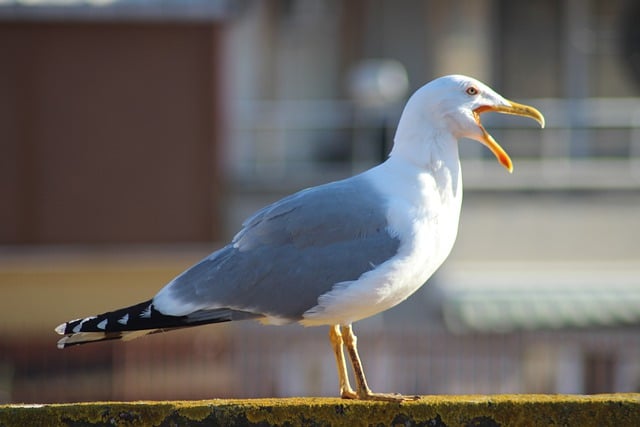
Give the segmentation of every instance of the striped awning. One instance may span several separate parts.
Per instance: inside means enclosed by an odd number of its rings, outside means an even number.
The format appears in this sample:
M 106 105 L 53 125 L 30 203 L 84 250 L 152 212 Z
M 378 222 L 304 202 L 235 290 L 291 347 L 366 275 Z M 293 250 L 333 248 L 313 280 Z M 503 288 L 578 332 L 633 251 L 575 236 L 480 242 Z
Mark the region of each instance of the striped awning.
M 450 330 L 457 332 L 506 332 L 516 330 L 526 330 L 601 327 L 640 325 L 640 265 L 623 262 L 602 264 L 561 263 L 541 264 L 463 264 L 449 267 L 437 283 L 442 299 L 442 310 L 445 323 Z

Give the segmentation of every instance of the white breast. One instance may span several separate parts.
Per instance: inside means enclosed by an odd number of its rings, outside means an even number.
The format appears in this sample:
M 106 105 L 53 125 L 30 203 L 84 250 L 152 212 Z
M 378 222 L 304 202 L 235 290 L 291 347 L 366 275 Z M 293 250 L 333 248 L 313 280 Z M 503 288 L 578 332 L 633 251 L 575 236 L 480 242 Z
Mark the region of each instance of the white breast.
M 388 201 L 387 214 L 389 232 L 399 237 L 401 242 L 397 255 L 353 281 L 336 284 L 332 290 L 319 298 L 318 305 L 304 314 L 304 318 L 300 323 L 306 326 L 328 324 L 348 324 L 373 315 L 397 305 L 421 287 L 449 255 L 456 237 L 462 197 L 462 190 L 459 163 L 451 168 L 438 164 L 427 170 L 392 159 L 365 174 Z

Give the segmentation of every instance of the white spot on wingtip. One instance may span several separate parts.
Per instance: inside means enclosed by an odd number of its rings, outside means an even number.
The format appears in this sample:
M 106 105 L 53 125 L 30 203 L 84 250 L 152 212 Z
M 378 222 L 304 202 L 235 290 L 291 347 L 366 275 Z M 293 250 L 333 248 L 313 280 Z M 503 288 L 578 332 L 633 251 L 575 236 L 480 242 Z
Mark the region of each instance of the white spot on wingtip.
M 150 304 L 140 315 L 139 317 L 142 318 L 150 318 L 151 316 L 151 311 L 152 305 Z
M 108 322 L 108 319 L 104 319 L 104 320 L 100 322 L 97 324 L 97 328 L 102 329 L 100 330 L 105 330 L 106 326 Z
M 92 320 L 96 318 L 96 316 L 91 316 L 82 320 L 79 324 L 75 326 L 72 330 L 73 333 L 79 333 L 81 330 L 84 323 L 88 321 Z
M 123 325 L 126 325 L 128 322 L 129 318 L 129 314 L 128 313 L 123 316 L 123 317 L 118 320 L 118 324 L 119 323 Z
M 63 335 L 67 334 L 66 333 L 66 330 L 69 324 L 79 321 L 81 321 L 81 319 L 79 317 L 78 319 L 74 319 L 59 325 L 55 328 L 55 330 L 58 334 Z

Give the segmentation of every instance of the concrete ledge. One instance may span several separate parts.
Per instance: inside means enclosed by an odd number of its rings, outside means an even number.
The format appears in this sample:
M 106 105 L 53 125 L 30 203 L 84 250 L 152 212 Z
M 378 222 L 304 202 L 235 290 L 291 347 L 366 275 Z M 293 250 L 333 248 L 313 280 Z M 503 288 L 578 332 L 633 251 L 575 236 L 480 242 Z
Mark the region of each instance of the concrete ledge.
M 640 427 L 640 394 L 609 394 L 588 396 L 574 395 L 506 395 L 484 396 L 426 396 L 417 401 L 399 404 L 393 403 L 346 401 L 332 398 L 306 398 L 153 402 L 109 402 L 39 405 L 0 405 L 0 426 L 6 427 L 21 426 L 230 426 L 237 425 L 260 426 L 333 426 L 338 425 L 361 426 L 419 426 L 442 427 L 462 426 L 467 427 L 524 426 L 595 426 Z

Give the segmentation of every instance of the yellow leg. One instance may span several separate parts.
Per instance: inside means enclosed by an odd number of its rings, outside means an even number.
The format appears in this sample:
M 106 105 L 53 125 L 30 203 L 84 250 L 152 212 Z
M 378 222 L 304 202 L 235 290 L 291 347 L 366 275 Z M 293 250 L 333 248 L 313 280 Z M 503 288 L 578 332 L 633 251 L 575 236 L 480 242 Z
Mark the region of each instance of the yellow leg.
M 405 396 L 398 394 L 391 394 L 373 393 L 367 384 L 366 379 L 360 358 L 357 349 L 357 338 L 353 332 L 351 325 L 341 326 L 341 332 L 353 367 L 357 388 L 356 394 L 358 399 L 366 400 L 389 401 L 397 402 L 409 400 L 418 400 L 419 396 Z M 338 326 L 333 327 L 337 329 Z M 346 368 L 345 373 L 346 376 Z
M 358 397 L 351 387 L 349 381 L 343 349 L 343 340 L 339 325 L 332 325 L 330 328 L 329 334 L 332 347 L 334 352 L 339 379 L 340 391 L 341 397 L 347 399 L 355 399 Z

